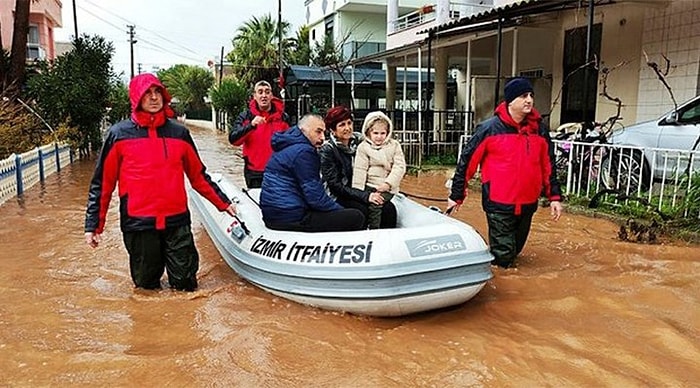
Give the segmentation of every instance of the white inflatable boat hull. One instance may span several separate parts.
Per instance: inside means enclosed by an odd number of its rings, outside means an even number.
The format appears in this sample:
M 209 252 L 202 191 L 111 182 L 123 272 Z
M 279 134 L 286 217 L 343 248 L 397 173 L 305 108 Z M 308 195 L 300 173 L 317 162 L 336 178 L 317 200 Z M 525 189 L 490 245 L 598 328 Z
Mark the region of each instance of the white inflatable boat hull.
M 261 211 L 257 205 L 259 190 L 244 191 L 222 175 L 213 174 L 212 178 L 237 206 L 238 219 L 216 210 L 210 203 L 192 190 L 190 196 L 192 203 L 201 216 L 205 228 L 228 265 L 242 277 L 270 293 L 301 303 L 325 309 L 375 316 L 397 316 L 446 307 L 466 302 L 479 292 L 492 276 L 490 265 L 492 257 L 482 237 L 470 226 L 427 208 L 401 195 L 397 195 L 393 200 L 398 212 L 398 227 L 394 229 L 371 230 L 350 232 L 310 233 L 278 231 L 267 229 L 262 221 Z

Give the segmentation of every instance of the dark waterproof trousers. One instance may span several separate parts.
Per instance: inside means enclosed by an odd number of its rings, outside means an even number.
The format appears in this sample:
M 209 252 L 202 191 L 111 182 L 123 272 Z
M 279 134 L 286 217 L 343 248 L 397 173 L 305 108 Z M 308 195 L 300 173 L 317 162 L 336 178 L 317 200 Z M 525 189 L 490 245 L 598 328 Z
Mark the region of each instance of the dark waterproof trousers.
M 489 232 L 489 240 L 490 250 L 495 259 L 491 263 L 507 269 L 514 263 L 516 257 L 522 250 L 525 244 L 530 230 L 533 213 L 527 213 L 519 215 L 504 213 L 486 213 Z
M 250 189 L 257 188 L 261 188 L 262 184 L 263 176 L 263 172 L 250 170 L 245 165 L 244 170 L 244 176 L 247 188 Z
M 266 223 L 267 227 L 274 230 L 296 231 L 305 232 L 320 232 L 351 231 L 362 230 L 365 224 L 365 217 L 358 209 L 343 209 L 339 210 L 326 212 L 310 211 L 305 216 L 300 222 L 294 223 Z
M 383 216 L 383 209 L 386 204 L 390 202 L 394 195 L 388 192 L 381 192 L 380 194 L 384 200 L 384 204 L 378 205 L 371 203 L 369 205 L 367 217 L 367 223 L 369 229 L 378 229 L 381 227 L 381 223 Z
M 391 202 L 385 202 L 381 209 L 381 215 L 380 228 L 395 228 L 397 225 L 397 211 L 395 205 Z M 353 208 L 361 211 L 367 220 L 369 214 L 369 204 L 350 199 L 338 198 L 336 202 L 345 208 Z M 362 228 L 367 229 L 368 224 L 366 221 Z
M 193 291 L 197 288 L 196 274 L 199 266 L 199 257 L 194 242 L 190 226 L 186 225 L 180 227 L 168 228 L 162 231 L 152 230 L 123 233 L 124 243 L 129 254 L 131 276 L 136 287 L 147 289 L 157 289 L 161 287 L 160 280 L 166 269 L 170 287 L 178 290 Z

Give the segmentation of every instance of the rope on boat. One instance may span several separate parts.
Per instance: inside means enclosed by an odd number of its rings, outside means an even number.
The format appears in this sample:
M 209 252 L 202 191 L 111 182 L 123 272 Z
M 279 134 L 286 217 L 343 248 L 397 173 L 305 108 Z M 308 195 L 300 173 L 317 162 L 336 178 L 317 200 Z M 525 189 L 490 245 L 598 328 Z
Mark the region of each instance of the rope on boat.
M 260 207 L 260 204 L 257 202 L 255 200 L 249 193 L 249 190 L 246 188 L 242 188 L 241 190 L 246 194 L 249 199 L 259 207 Z
M 424 200 L 433 201 L 439 202 L 446 201 L 446 198 L 439 198 L 423 196 L 418 195 L 400 191 L 400 193 L 408 197 L 410 197 Z
M 399 192 L 405 196 L 429 201 L 434 201 L 438 202 L 445 201 L 445 198 L 439 198 L 423 196 L 412 194 L 401 191 Z M 441 212 L 441 213 L 449 216 L 453 211 L 455 206 L 447 208 L 443 213 L 438 207 L 434 206 L 430 206 L 429 208 L 433 210 L 435 210 Z

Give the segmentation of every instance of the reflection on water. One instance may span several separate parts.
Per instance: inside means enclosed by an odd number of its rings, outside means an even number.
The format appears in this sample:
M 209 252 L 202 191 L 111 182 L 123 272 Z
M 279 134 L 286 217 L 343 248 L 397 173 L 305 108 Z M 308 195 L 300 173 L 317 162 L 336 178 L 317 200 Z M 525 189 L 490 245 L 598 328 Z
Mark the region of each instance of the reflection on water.
M 546 210 L 536 214 L 531 237 L 515 269 L 494 269 L 495 278 L 473 299 L 462 306 L 408 317 L 381 319 L 318 310 L 275 297 L 242 280 L 226 266 L 195 216 L 194 231 L 201 256 L 200 289 L 193 293 L 133 290 L 128 271 L 128 264 L 118 228 L 115 199 L 112 204 L 102 245 L 96 251 L 84 246 L 82 229 L 87 188 L 94 162 L 81 162 L 49 178 L 44 186 L 30 189 L 23 198 L 0 205 L 0 251 L 3 255 L 0 282 L 0 386 L 137 385 L 277 387 L 334 386 L 365 387 L 574 386 L 693 386 L 700 381 L 699 247 L 679 244 L 637 245 L 616 240 L 616 226 L 608 221 L 566 214 L 559 223 L 550 222 Z M 210 170 L 235 174 L 242 184 L 241 163 L 223 137 L 195 130 L 197 145 Z M 445 176 L 437 173 L 406 178 L 402 190 L 427 197 L 446 197 Z M 486 226 L 477 192 L 472 194 L 456 216 L 473 225 L 485 236 Z M 444 202 L 423 202 L 444 207 Z

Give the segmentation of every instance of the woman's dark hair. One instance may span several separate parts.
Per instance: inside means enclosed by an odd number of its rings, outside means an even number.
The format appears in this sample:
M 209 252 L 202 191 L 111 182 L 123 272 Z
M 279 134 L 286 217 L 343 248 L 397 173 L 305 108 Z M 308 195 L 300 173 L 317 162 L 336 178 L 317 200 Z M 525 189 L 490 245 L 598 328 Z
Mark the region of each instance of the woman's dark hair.
M 327 131 L 335 131 L 337 124 L 348 119 L 352 119 L 352 115 L 349 109 L 342 105 L 338 105 L 329 109 L 324 119 L 325 126 Z

